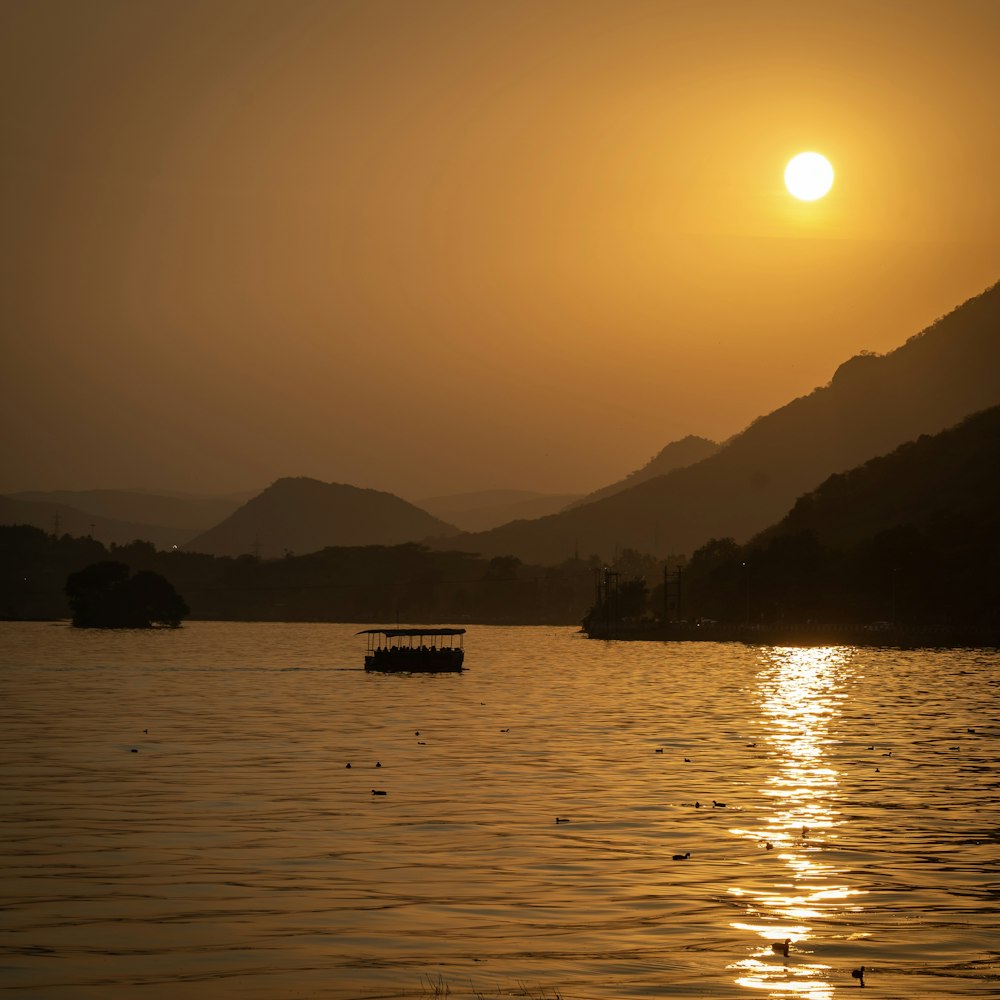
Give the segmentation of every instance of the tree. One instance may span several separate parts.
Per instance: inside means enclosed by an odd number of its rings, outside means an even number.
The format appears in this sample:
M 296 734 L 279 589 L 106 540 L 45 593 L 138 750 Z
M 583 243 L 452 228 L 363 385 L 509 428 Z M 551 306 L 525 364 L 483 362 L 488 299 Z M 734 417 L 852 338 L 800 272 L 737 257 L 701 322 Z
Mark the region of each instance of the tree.
M 149 625 L 156 624 L 177 627 L 190 610 L 185 602 L 166 578 L 152 571 L 139 571 L 127 583 L 130 614 L 138 621 L 143 621 Z
M 637 620 L 643 617 L 647 608 L 649 592 L 645 579 L 641 577 L 635 577 L 621 582 L 618 593 L 618 611 L 621 618 L 625 620 Z
M 163 577 L 153 571 L 141 571 L 130 578 L 128 566 L 123 563 L 108 560 L 89 565 L 67 577 L 65 589 L 73 614 L 72 623 L 75 627 L 120 628 L 148 628 L 156 624 L 177 627 L 183 617 L 189 613 L 189 608 L 171 584 Z

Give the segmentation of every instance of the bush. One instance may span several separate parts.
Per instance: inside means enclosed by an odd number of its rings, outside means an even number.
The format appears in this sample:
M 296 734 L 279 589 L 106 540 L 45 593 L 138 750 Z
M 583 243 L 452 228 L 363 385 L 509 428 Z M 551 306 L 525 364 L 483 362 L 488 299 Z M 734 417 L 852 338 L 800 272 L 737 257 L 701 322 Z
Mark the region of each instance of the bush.
M 149 628 L 155 625 L 178 627 L 182 618 L 189 613 L 189 608 L 171 584 L 163 576 L 151 571 L 141 571 L 130 577 L 128 568 L 123 562 L 103 561 L 91 565 L 67 577 L 65 589 L 73 613 L 72 624 L 77 627 L 118 628 Z

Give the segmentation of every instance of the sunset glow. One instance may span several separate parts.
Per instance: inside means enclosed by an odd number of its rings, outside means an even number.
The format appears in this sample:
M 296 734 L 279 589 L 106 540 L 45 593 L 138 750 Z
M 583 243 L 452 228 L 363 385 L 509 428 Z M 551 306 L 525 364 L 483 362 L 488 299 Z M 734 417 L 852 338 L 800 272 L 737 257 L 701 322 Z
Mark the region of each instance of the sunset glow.
M 967 1 L 815 7 L 790 0 L 743 3 L 485 3 L 358 4 L 352 2 L 89 3 L 9 4 L 0 47 L 10 80 L 4 118 L 6 326 L 13 339 L 0 406 L 13 429 L 0 469 L 0 490 L 130 488 L 206 492 L 259 490 L 282 475 L 298 475 L 392 492 L 407 499 L 502 488 L 564 494 L 591 491 L 636 470 L 667 443 L 691 434 L 724 441 L 761 415 L 828 382 L 841 362 L 863 350 L 886 352 L 997 279 L 1000 135 L 991 125 L 1000 76 L 995 50 L 1000 6 Z M 803 150 L 827 155 L 838 180 L 814 163 L 784 187 L 784 163 Z M 120 373 L 142 372 L 141 387 Z

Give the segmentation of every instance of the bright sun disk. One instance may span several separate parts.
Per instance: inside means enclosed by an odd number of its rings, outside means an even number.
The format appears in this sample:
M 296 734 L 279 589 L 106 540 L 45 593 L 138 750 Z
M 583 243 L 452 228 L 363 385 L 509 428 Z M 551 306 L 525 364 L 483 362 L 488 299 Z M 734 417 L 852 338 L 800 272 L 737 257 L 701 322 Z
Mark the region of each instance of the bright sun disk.
M 833 185 L 834 171 L 830 162 L 821 154 L 814 152 L 803 152 L 798 154 L 789 161 L 785 169 L 784 178 L 787 189 L 795 198 L 805 201 L 814 201 L 826 195 Z

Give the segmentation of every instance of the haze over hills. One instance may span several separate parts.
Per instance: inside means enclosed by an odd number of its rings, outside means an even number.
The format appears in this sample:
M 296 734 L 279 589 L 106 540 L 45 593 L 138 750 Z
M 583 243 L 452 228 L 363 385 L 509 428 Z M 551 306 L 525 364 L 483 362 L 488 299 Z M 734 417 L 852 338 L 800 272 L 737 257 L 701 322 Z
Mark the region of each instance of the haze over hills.
M 210 496 L 130 490 L 93 490 L 23 491 L 0 497 L 0 524 L 29 524 L 51 533 L 84 537 L 90 535 L 106 544 L 124 545 L 136 540 L 148 541 L 160 548 L 180 546 L 210 528 L 229 515 L 253 495 Z
M 1000 285 L 993 285 L 887 355 L 857 354 L 838 368 L 831 383 L 760 418 L 722 446 L 693 436 L 670 444 L 642 469 L 559 512 L 537 514 L 570 498 L 512 490 L 431 498 L 432 514 L 389 493 L 303 478 L 280 480 L 236 511 L 234 498 L 211 498 L 112 490 L 19 493 L 16 497 L 0 497 L 0 523 L 21 523 L 121 544 L 140 538 L 166 548 L 176 544 L 215 555 L 259 552 L 265 558 L 310 552 L 332 545 L 394 544 L 414 540 L 489 556 L 514 555 L 529 563 L 556 563 L 575 555 L 609 558 L 626 546 L 661 556 L 691 552 L 710 538 L 731 536 L 743 542 L 782 517 L 797 499 L 833 473 L 846 471 L 923 434 L 934 434 L 974 412 L 1000 403 Z M 455 521 L 483 523 L 520 512 L 523 518 L 485 530 L 456 535 Z M 232 512 L 220 523 L 208 528 L 203 519 L 220 510 Z M 136 521 L 105 518 L 104 511 L 136 516 Z M 52 503 L 43 497 L 72 499 L 78 506 Z M 156 516 L 157 524 L 138 519 Z
M 249 493 L 227 496 L 209 496 L 178 493 L 158 493 L 142 490 L 102 489 L 90 490 L 25 491 L 9 494 L 10 499 L 60 504 L 86 513 L 113 520 L 189 530 L 196 533 L 210 528 L 232 513 L 255 494 Z
M 698 436 L 690 435 L 667 445 L 643 467 L 631 473 L 625 478 L 577 499 L 567 506 L 578 506 L 596 501 L 614 495 L 646 481 L 696 463 L 714 454 L 720 449 L 720 444 Z
M 729 539 L 711 540 L 697 549 L 683 570 L 683 616 L 757 628 L 814 623 L 864 624 L 885 619 L 908 627 L 952 629 L 934 633 L 934 641 L 992 644 L 1000 637 L 1000 409 L 998 405 L 933 436 L 923 436 L 859 467 L 831 477 L 801 499 L 783 519 L 741 546 Z M 467 553 L 431 550 L 419 545 L 335 547 L 289 559 L 211 558 L 188 552 L 158 552 L 143 544 L 108 551 L 92 538 L 53 537 L 32 527 L 0 527 L 0 618 L 56 619 L 68 613 L 63 585 L 67 575 L 110 555 L 135 571 L 148 570 L 164 574 L 190 602 L 195 617 L 229 620 L 388 621 L 402 609 L 416 621 L 431 622 L 456 618 L 484 623 L 567 624 L 578 621 L 593 598 L 593 567 L 582 561 L 547 568 L 504 559 L 492 563 Z M 631 565 L 657 593 L 650 595 L 626 615 L 663 612 L 662 567 L 653 560 L 633 559 Z M 681 617 L 680 591 L 675 591 L 673 609 Z
M 541 517 L 560 510 L 581 498 L 576 494 L 546 494 L 522 490 L 491 490 L 427 498 L 415 502 L 417 506 L 465 531 L 487 530 L 516 519 L 529 519 Z
M 448 547 L 492 555 L 513 555 L 530 562 L 554 563 L 578 553 L 609 557 L 625 546 L 659 555 L 688 553 L 710 538 L 731 536 L 742 542 L 783 516 L 798 497 L 828 476 L 860 464 L 922 434 L 936 433 L 970 414 L 1000 403 L 1000 285 L 993 285 L 887 355 L 858 354 L 839 367 L 830 383 L 757 420 L 709 457 L 693 465 L 647 481 L 615 495 L 533 521 L 520 521 L 491 530 L 448 539 Z
M 193 539 L 184 548 L 188 551 L 219 555 L 257 554 L 263 558 L 272 558 L 291 553 L 302 555 L 333 546 L 393 545 L 427 537 L 453 535 L 456 528 L 392 494 L 348 485 L 325 483 L 305 477 L 279 479 L 216 526 Z
M 91 536 L 106 544 L 124 545 L 136 540 L 149 541 L 159 548 L 169 548 L 175 545 L 180 546 L 198 534 L 201 528 L 186 528 L 114 519 L 62 503 L 22 499 L 11 496 L 0 496 L 0 524 L 26 524 L 39 528 L 48 533 L 59 535 L 68 534 L 75 537 Z

